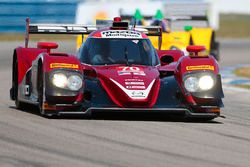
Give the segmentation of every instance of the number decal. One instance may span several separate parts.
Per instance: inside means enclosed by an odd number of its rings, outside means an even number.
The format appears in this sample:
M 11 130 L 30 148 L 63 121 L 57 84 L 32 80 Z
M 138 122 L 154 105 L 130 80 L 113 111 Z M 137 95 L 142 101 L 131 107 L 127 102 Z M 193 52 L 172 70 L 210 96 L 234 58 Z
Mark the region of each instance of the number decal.
M 123 67 L 122 71 L 141 71 L 139 67 Z
M 127 67 L 118 67 L 117 69 L 118 75 L 138 75 L 145 76 L 145 74 L 143 70 L 138 67 L 129 67 L 125 66 Z

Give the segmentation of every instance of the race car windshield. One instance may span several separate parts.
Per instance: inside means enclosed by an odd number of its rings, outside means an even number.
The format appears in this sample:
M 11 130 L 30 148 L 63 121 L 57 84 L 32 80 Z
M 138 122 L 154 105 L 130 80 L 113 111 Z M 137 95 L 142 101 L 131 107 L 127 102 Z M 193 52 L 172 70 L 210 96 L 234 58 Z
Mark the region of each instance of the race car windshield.
M 149 39 L 118 39 L 92 38 L 88 38 L 85 43 L 80 53 L 80 58 L 81 62 L 88 64 L 95 65 L 110 65 L 117 64 L 132 65 L 136 65 L 155 66 L 159 64 L 159 60 L 155 50 L 152 45 Z

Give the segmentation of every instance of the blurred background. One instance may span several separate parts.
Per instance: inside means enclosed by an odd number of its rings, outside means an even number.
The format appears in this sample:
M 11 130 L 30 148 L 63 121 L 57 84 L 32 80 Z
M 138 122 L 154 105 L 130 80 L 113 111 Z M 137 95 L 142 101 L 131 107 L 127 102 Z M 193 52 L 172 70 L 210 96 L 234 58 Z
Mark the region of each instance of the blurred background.
M 16 40 L 20 37 L 12 33 L 23 33 L 25 29 L 25 24 L 24 19 L 30 16 L 32 23 L 67 23 L 90 24 L 94 24 L 96 19 L 110 19 L 121 14 L 134 15 L 137 8 L 143 17 L 144 16 L 152 15 L 153 17 L 158 9 L 162 12 L 164 17 L 174 14 L 181 14 L 183 15 L 192 13 L 199 14 L 203 14 L 207 15 L 211 27 L 216 30 L 217 37 L 228 38 L 250 38 L 250 11 L 248 7 L 250 4 L 250 0 L 169 0 L 91 0 L 11 0 L 13 1 L 5 0 L 0 0 L 0 32 L 2 40 Z M 5 36 L 7 32 L 10 36 Z

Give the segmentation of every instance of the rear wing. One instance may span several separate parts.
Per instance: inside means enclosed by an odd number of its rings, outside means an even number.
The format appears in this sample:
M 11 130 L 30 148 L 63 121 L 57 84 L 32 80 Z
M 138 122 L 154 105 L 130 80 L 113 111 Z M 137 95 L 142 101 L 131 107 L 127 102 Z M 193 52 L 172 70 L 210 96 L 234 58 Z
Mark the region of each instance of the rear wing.
M 80 35 L 89 34 L 103 27 L 91 25 L 68 24 L 30 24 L 30 20 L 28 17 L 26 20 L 26 26 L 25 45 L 26 49 L 28 46 L 29 38 L 29 34 L 70 34 L 75 35 L 79 34 Z M 158 36 L 159 38 L 159 50 L 161 47 L 162 35 L 162 31 L 161 26 L 134 26 L 136 27 L 131 26 L 126 28 L 131 29 L 133 29 L 144 33 L 148 36 Z
M 129 22 L 125 21 L 115 22 L 112 21 L 114 20 L 96 20 L 96 26 L 99 30 L 99 28 L 112 27 L 115 29 L 117 28 L 126 29 L 133 29 L 137 31 L 139 31 L 147 35 L 148 36 L 161 36 L 162 31 L 161 26 L 146 26 L 134 25 L 130 25 L 129 27 Z M 122 16 L 121 19 L 122 20 L 123 20 Z
M 129 21 L 133 19 L 135 17 L 133 15 L 125 14 L 120 13 L 120 18 L 121 16 L 122 20 L 129 20 Z M 154 16 L 152 15 L 143 15 L 143 19 L 146 20 L 152 20 Z
M 79 34 L 83 35 L 85 34 L 89 34 L 92 32 L 97 30 L 96 26 L 90 26 L 74 24 L 30 24 L 30 20 L 28 17 L 26 20 L 26 26 L 25 45 L 26 49 L 28 46 L 29 38 L 29 34 L 70 34 L 75 35 Z
M 161 36 L 162 34 L 162 30 L 161 26 L 135 26 L 134 30 L 135 29 L 137 31 L 138 31 L 142 32 L 148 36 Z
M 179 15 L 173 15 L 165 18 L 168 20 L 169 27 L 171 27 L 171 30 L 176 31 L 183 30 L 184 25 L 185 26 L 200 27 L 209 27 L 209 21 L 207 15 L 187 15 L 183 16 Z
M 137 31 L 138 31 L 142 32 L 148 36 L 158 36 L 158 49 L 161 50 L 162 40 L 162 26 L 135 26 L 134 30 L 135 29 Z
M 197 21 L 208 21 L 208 17 L 205 15 L 195 15 L 191 16 L 193 15 L 187 16 L 181 16 L 180 15 L 176 16 L 166 17 L 167 20 L 176 21 L 190 20 Z

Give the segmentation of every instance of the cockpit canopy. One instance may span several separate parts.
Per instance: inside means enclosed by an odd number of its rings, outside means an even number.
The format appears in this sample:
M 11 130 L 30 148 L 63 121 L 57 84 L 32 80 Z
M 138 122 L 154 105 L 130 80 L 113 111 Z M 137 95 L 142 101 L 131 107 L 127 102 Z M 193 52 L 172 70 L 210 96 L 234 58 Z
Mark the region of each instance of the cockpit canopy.
M 126 39 L 110 38 L 88 38 L 81 48 L 79 54 L 80 62 L 93 65 L 112 65 L 116 64 L 133 65 L 157 66 L 160 62 L 156 52 L 151 43 L 148 39 L 130 39 L 124 38 Z

